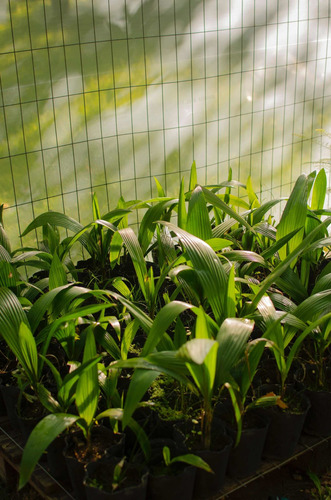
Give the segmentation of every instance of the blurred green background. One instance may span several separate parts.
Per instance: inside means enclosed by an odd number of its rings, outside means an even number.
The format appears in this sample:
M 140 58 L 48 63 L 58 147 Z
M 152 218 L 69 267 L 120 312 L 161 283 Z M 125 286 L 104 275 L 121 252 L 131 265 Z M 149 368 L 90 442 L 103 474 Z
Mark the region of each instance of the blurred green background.
M 91 221 L 91 192 L 97 192 L 102 213 L 115 205 L 121 194 L 126 200 L 147 198 L 156 192 L 153 176 L 157 177 L 170 195 L 177 193 L 179 179 L 187 174 L 193 161 L 197 163 L 199 183 L 214 183 L 225 179 L 231 165 L 234 178 L 244 182 L 251 174 L 254 188 L 264 200 L 286 195 L 298 174 L 320 167 L 320 159 L 330 160 L 330 137 L 322 131 L 331 132 L 331 78 L 330 1 L 304 0 L 2 0 L 0 4 L 0 173 L 0 203 L 5 203 L 5 226 L 12 241 L 19 244 L 19 235 L 34 216 L 46 210 L 63 211 L 84 223 Z M 326 163 L 327 173 L 330 187 L 330 166 Z M 33 235 L 22 243 L 32 244 Z

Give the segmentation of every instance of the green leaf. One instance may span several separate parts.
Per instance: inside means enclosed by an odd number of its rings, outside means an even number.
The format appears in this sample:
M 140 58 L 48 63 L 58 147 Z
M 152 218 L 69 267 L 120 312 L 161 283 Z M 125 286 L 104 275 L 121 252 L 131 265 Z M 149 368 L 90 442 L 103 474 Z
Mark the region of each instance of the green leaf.
M 235 266 L 231 264 L 228 280 L 226 296 L 227 297 L 226 304 L 226 315 L 228 318 L 235 317 L 236 315 L 236 297 L 235 276 Z
M 150 370 L 136 369 L 132 377 L 125 400 L 123 420 L 123 430 L 127 426 L 139 402 L 153 382 L 161 372 L 161 370 L 159 371 Z
M 304 227 L 307 214 L 308 188 L 308 178 L 306 175 L 302 174 L 297 180 L 288 200 L 277 228 L 276 240 L 279 240 L 296 229 Z M 285 259 L 287 255 L 291 253 L 301 242 L 303 238 L 303 231 L 298 231 L 288 243 L 288 251 L 285 247 L 280 248 L 278 252 L 281 260 Z
M 117 232 L 115 232 L 112 238 L 109 248 L 109 257 L 110 263 L 112 267 L 116 264 L 120 256 L 123 244 L 123 240 L 118 230 Z
M 97 408 L 99 392 L 98 375 L 98 370 L 96 365 L 92 365 L 87 369 L 82 372 L 78 381 L 76 391 L 76 404 L 80 417 L 84 419 L 88 427 L 91 425 Z M 97 351 L 94 336 L 94 331 L 91 325 L 87 330 L 84 349 L 83 362 L 87 362 L 96 357 Z
M 5 248 L 8 253 L 10 254 L 11 252 L 11 248 L 9 239 L 4 228 L 3 222 L 3 218 L 4 204 L 1 204 L 0 207 L 0 245 Z
M 145 281 L 145 277 L 147 276 L 147 269 L 146 264 L 142 250 L 138 240 L 135 234 L 131 228 L 126 228 L 118 230 L 128 251 L 132 260 L 136 273 L 137 277 L 141 290 L 146 300 L 148 298 L 148 294 Z
M 75 394 L 76 390 L 76 385 L 82 373 L 98 363 L 101 359 L 101 356 L 98 356 L 83 363 L 78 366 L 72 371 L 65 376 L 59 389 L 58 394 L 58 398 L 62 405 L 67 409 L 71 404 Z
M 307 327 L 296 339 L 292 346 L 289 354 L 286 361 L 286 374 L 288 374 L 292 364 L 302 343 L 309 334 L 318 326 L 325 321 L 331 319 L 331 314 L 330 312 L 324 315 L 316 320 Z
M 219 345 L 217 364 L 216 386 L 220 386 L 229 381 L 228 375 L 230 371 L 241 358 L 243 357 L 248 340 L 254 328 L 254 322 L 248 319 L 226 318 L 222 324 L 217 335 L 216 339 Z
M 153 206 L 148 209 L 141 220 L 138 238 L 143 254 L 145 254 L 150 244 L 155 231 L 156 223 L 159 219 L 162 219 L 163 215 L 168 207 L 174 204 L 175 200 L 174 198 L 170 198 L 160 202 Z
M 199 308 L 195 309 L 196 315 L 197 313 L 197 318 L 195 326 L 195 338 L 200 339 L 211 339 L 211 334 L 209 328 L 208 329 L 207 315 L 202 307 L 200 306 Z
M 82 224 L 81 224 L 72 218 L 62 213 L 58 212 L 54 212 L 50 211 L 42 214 L 35 218 L 27 227 L 22 234 L 23 237 L 33 230 L 46 225 L 49 224 L 56 226 L 62 227 L 75 233 L 80 232 L 83 228 Z M 80 238 L 81 243 L 88 249 L 89 240 L 87 235 L 83 234 Z
M 177 277 L 179 283 L 182 287 L 184 293 L 188 298 L 189 301 L 196 305 L 198 305 L 203 302 L 204 296 L 204 291 L 197 272 L 192 268 L 188 266 L 184 265 L 180 265 L 171 270 L 170 275 L 171 278 Z
M 215 341 L 207 339 L 193 339 L 182 346 L 178 352 L 178 356 L 180 356 L 184 359 L 186 359 L 186 365 L 192 376 L 194 381 L 204 400 L 204 405 L 205 409 L 211 406 L 211 401 L 215 380 L 217 360 L 218 345 Z
M 178 207 L 178 226 L 186 231 L 187 217 L 185 202 L 185 193 L 184 182 L 184 178 L 182 178 L 180 188 L 179 198 Z
M 148 334 L 148 336 L 142 351 L 142 356 L 146 356 L 150 353 L 156 348 L 162 337 L 165 332 L 170 325 L 177 317 L 182 312 L 193 307 L 192 305 L 182 302 L 177 301 L 173 301 L 166 305 L 160 310 L 155 318 Z
M 249 176 L 247 180 L 246 187 L 247 195 L 248 193 L 249 202 L 251 206 L 253 205 L 259 207 L 258 200 L 258 199 L 253 189 L 253 186 L 251 176 Z
M 123 336 L 121 344 L 121 358 L 125 360 L 127 357 L 129 350 L 130 347 L 139 327 L 139 323 L 137 319 L 135 319 L 129 323 L 126 327 Z
M 212 473 L 213 471 L 207 462 L 206 462 L 200 457 L 196 455 L 192 454 L 187 454 L 174 457 L 170 460 L 170 450 L 166 445 L 163 449 L 163 453 L 164 461 L 166 466 L 170 466 L 172 464 L 177 462 L 181 463 L 185 463 Z
M 43 420 L 40 421 L 32 431 L 25 446 L 20 467 L 20 476 L 18 489 L 21 489 L 28 481 L 38 461 L 42 454 L 57 436 L 61 434 L 66 429 L 75 423 L 79 417 L 72 415 L 58 413 L 46 416 Z
M 241 436 L 242 430 L 242 416 L 239 405 L 237 400 L 235 391 L 231 384 L 227 382 L 225 386 L 228 390 L 231 398 L 232 404 L 234 410 L 237 426 L 237 434 L 235 443 L 235 447 L 239 444 Z
M 17 281 L 19 281 L 19 275 L 15 268 L 8 262 L 3 260 L 4 261 L 0 261 L 0 286 L 3 287 L 7 287 L 7 288 L 16 286 Z
M 250 226 L 246 220 L 238 214 L 225 203 L 221 200 L 213 193 L 204 187 L 202 187 L 202 189 L 204 193 L 206 201 L 210 203 L 215 207 L 219 208 L 246 228 L 254 233 L 254 229 Z M 218 235 L 214 234 L 214 236 L 220 236 L 222 235 Z
M 329 289 L 331 289 L 331 273 L 329 273 L 319 278 L 316 283 L 311 293 L 312 295 L 318 292 L 323 291 Z
M 225 293 L 227 286 L 227 275 L 217 255 L 206 242 L 167 222 L 161 222 L 165 225 L 172 231 L 176 233 L 184 246 L 187 254 L 194 268 L 197 273 L 210 304 L 215 315 L 216 321 L 220 321 L 224 313 L 225 307 Z
M 242 261 L 255 262 L 260 264 L 266 267 L 267 265 L 266 261 L 265 260 L 261 255 L 256 253 L 256 252 L 241 250 L 233 250 L 235 251 L 231 251 L 225 252 L 223 254 L 224 256 L 231 261 L 235 261 L 242 262 Z
M 117 300 L 123 304 L 128 310 L 139 322 L 141 326 L 147 334 L 149 332 L 152 326 L 153 322 L 150 317 L 131 301 L 114 292 L 110 292 L 110 295 Z
M 22 323 L 28 324 L 27 318 L 21 305 L 16 295 L 9 289 L 4 287 L 0 287 L 0 334 L 16 357 L 19 359 L 21 355 L 19 336 L 19 330 Z
M 4 246 L 0 245 L 0 261 L 4 261 L 9 263 L 12 262 L 12 258 L 10 254 Z
M 38 377 L 38 357 L 36 343 L 30 329 L 24 321 L 20 325 L 18 337 L 19 350 L 16 354 L 26 373 L 32 385 L 36 385 Z
M 63 286 L 56 288 L 41 296 L 33 305 L 28 314 L 28 317 L 32 332 L 34 333 L 47 310 L 51 307 L 56 296 L 58 294 L 66 288 L 67 288 L 73 285 L 68 284 Z
M 51 393 L 43 384 L 39 383 L 38 382 L 36 392 L 38 396 L 38 398 L 41 404 L 46 408 L 48 412 L 53 413 L 59 413 L 63 411 L 63 409 L 57 400 L 53 397 Z
M 68 284 L 67 276 L 62 263 L 59 258 L 56 252 L 53 256 L 53 257 L 49 273 L 49 289 L 51 290 L 55 288 L 63 286 Z
M 156 177 L 154 177 L 154 180 L 156 184 L 158 195 L 160 197 L 166 197 L 165 192 L 162 186 Z
M 179 349 L 187 340 L 187 334 L 183 323 L 180 318 L 179 316 L 176 321 L 175 331 L 174 338 L 174 343 L 175 349 Z
M 315 180 L 312 193 L 311 210 L 319 210 L 324 208 L 325 199 L 327 190 L 327 180 L 326 173 L 323 167 L 318 173 Z
M 119 347 L 116 342 L 111 335 L 107 330 L 100 326 L 95 327 L 95 336 L 98 343 L 99 344 L 107 351 L 107 353 L 111 355 L 113 359 L 118 360 L 116 359 L 121 359 L 121 352 Z
M 187 218 L 187 231 L 192 234 L 203 240 L 206 240 L 212 238 L 211 223 L 210 224 L 209 214 L 203 192 L 201 187 L 197 186 L 193 191 L 189 202 Z
M 304 239 L 281 263 L 276 266 L 272 273 L 269 274 L 261 284 L 259 291 L 255 296 L 250 307 L 251 310 L 254 310 L 260 300 L 263 296 L 266 291 L 272 283 L 274 283 L 277 278 L 282 275 L 285 270 L 309 245 L 314 239 L 316 235 L 320 230 L 320 227 L 316 227 L 309 235 L 307 235 Z M 331 222 L 331 217 L 328 217 L 322 224 L 322 226 L 327 227 Z
M 193 191 L 197 183 L 197 174 L 196 163 L 194 160 L 191 166 L 190 176 L 189 187 L 189 191 Z
M 178 357 L 183 359 L 187 362 L 192 362 L 201 366 L 204 362 L 206 357 L 216 342 L 215 340 L 203 338 L 197 338 L 189 341 L 184 344 L 178 351 Z
M 261 253 L 261 256 L 266 260 L 275 255 L 278 251 L 281 248 L 288 243 L 288 242 L 299 230 L 298 228 L 280 239 L 274 243 L 268 248 Z
M 297 308 L 292 313 L 303 321 L 314 321 L 320 314 L 324 314 L 331 309 L 331 288 L 323 291 L 315 293 L 299 304 Z

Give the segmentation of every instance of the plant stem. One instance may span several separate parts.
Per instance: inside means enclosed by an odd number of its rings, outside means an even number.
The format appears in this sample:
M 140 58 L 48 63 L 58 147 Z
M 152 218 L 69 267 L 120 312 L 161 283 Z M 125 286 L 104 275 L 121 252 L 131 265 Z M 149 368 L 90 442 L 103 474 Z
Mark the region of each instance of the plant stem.
M 203 443 L 204 449 L 208 449 L 209 450 L 211 446 L 211 433 L 213 414 L 213 410 L 209 402 L 205 402 L 205 406 L 203 410 L 202 411 L 202 429 Z

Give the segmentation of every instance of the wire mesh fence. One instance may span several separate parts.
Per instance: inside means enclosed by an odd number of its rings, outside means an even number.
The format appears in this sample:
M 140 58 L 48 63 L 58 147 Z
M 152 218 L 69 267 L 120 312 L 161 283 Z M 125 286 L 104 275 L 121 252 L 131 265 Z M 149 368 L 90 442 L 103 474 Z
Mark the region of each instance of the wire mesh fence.
M 286 195 L 298 174 L 320 167 L 319 161 L 324 158 L 330 182 L 330 138 L 320 130 L 330 130 L 331 84 L 330 2 L 299 0 L 88 0 L 4 0 L 0 6 L 0 62 L 1 74 L 0 97 L 0 170 L 1 174 L 0 201 L 6 205 L 5 219 L 6 228 L 13 241 L 35 216 L 46 210 L 63 211 L 84 223 L 91 220 L 91 193 L 96 191 L 103 212 L 114 206 L 121 194 L 126 200 L 148 198 L 155 192 L 153 176 L 157 178 L 170 195 L 177 189 L 179 179 L 186 174 L 195 159 L 198 169 L 198 180 L 203 183 L 214 183 L 225 179 L 231 166 L 234 178 L 244 182 L 251 174 L 254 187 L 264 199 Z

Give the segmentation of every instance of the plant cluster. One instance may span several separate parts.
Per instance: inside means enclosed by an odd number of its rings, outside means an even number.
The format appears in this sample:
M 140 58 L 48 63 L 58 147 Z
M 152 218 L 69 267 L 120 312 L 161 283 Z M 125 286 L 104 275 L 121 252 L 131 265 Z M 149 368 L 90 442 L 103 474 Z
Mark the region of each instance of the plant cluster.
M 47 414 L 34 428 L 23 453 L 19 486 L 23 487 L 43 452 L 58 435 L 80 427 L 89 446 L 92 428 L 102 421 L 109 422 L 114 431 L 133 432 L 146 458 L 150 451 L 148 432 L 137 416 L 141 407 L 160 408 L 165 400 L 170 420 L 173 410 L 196 429 L 201 449 L 213 447 L 212 427 L 215 407 L 225 398 L 231 401 L 236 422 L 238 444 L 245 414 L 255 407 L 277 404 L 285 409 L 288 405 L 286 388 L 295 365 L 314 365 L 316 388 L 325 389 L 331 339 L 331 308 L 330 211 L 324 208 L 327 187 L 325 169 L 298 178 L 289 197 L 260 203 L 249 178 L 245 185 L 232 179 L 231 170 L 227 181 L 216 185 L 201 186 L 197 182 L 196 168 L 193 163 L 188 187 L 182 179 L 177 198 L 168 196 L 156 180 L 157 195 L 154 199 L 126 201 L 121 198 L 114 210 L 101 215 L 97 199 L 93 195 L 93 221 L 85 226 L 62 213 L 48 212 L 40 215 L 24 230 L 22 237 L 33 230 L 42 238 L 38 248 L 11 249 L 0 212 L 0 333 L 5 359 L 16 363 L 16 376 L 22 396 L 30 403 L 37 401 Z M 263 359 L 274 359 L 280 386 L 279 394 L 258 397 L 254 383 L 258 378 Z M 144 212 L 137 235 L 129 225 L 129 214 L 137 209 Z M 75 265 L 70 250 L 80 245 L 89 259 Z M 272 215 L 272 209 L 281 203 L 283 210 L 278 223 Z M 164 455 L 167 466 L 175 462 L 166 448 Z M 24 274 L 26 269 L 35 271 L 28 280 Z

